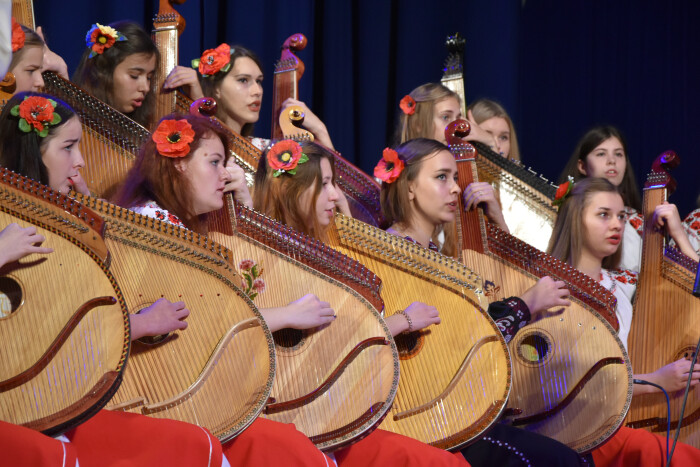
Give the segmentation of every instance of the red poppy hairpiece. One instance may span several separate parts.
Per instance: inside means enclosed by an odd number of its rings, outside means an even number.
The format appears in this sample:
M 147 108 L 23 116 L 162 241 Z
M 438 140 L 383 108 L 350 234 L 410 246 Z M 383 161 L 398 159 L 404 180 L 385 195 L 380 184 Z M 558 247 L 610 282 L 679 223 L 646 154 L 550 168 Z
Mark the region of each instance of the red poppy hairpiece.
M 21 49 L 24 46 L 25 42 L 26 35 L 21 26 L 13 16 L 11 20 L 11 25 L 12 31 L 11 40 L 12 52 L 14 53 Z
M 404 114 L 409 115 L 414 115 L 416 108 L 416 102 L 410 95 L 406 95 L 401 99 L 400 103 L 400 107 Z
M 571 192 L 573 188 L 574 184 L 574 180 L 572 176 L 568 176 L 568 180 L 565 182 L 559 185 L 556 191 L 554 199 L 552 202 L 552 206 L 558 206 L 562 205 L 565 200 Z
M 215 74 L 221 71 L 228 72 L 231 67 L 231 56 L 235 51 L 227 43 L 223 43 L 214 49 L 208 49 L 202 54 L 201 58 L 192 60 L 191 67 L 197 69 L 204 78 Z
M 272 177 L 277 177 L 283 173 L 287 173 L 291 175 L 295 175 L 298 164 L 303 164 L 309 160 L 308 156 L 302 152 L 300 144 L 295 141 L 287 139 L 275 143 L 269 150 L 267 156 L 267 160 L 269 167 L 275 170 Z
M 103 54 L 105 50 L 112 47 L 117 41 L 125 41 L 128 39 L 124 35 L 115 29 L 109 26 L 104 26 L 98 23 L 94 23 L 86 36 L 86 45 L 91 51 L 88 58 L 91 58 L 99 54 Z
M 42 138 L 48 135 L 50 126 L 57 125 L 62 120 L 59 114 L 54 111 L 57 105 L 56 101 L 39 96 L 26 96 L 22 103 L 13 107 L 10 111 L 11 115 L 16 116 L 20 118 L 18 126 L 21 131 L 27 133 L 34 131 Z
M 188 155 L 190 151 L 190 143 L 194 142 L 195 133 L 190 124 L 187 120 L 166 119 L 161 121 L 156 130 L 152 135 L 152 139 L 156 144 L 157 150 L 159 154 L 165 157 L 176 158 L 184 157 Z
M 382 155 L 382 158 L 374 169 L 374 176 L 386 183 L 392 183 L 398 179 L 405 166 L 404 161 L 400 159 L 398 153 L 394 150 L 390 148 L 385 148 Z

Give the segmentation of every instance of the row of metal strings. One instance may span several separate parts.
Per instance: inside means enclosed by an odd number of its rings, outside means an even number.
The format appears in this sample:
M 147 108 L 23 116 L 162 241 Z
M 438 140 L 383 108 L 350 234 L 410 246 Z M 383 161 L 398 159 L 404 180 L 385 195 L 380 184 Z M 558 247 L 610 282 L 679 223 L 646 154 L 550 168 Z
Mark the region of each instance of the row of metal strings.
M 337 316 L 329 325 L 303 331 L 287 329 L 276 332 L 277 371 L 271 395 L 275 402 L 262 416 L 285 423 L 293 423 L 323 449 L 341 443 L 371 427 L 386 412 L 398 385 L 398 370 L 395 366 L 395 350 L 388 331 L 374 306 L 350 287 L 304 264 L 293 244 L 286 252 L 284 248 L 272 249 L 252 238 L 237 234 L 230 236 L 212 232 L 211 238 L 232 249 L 235 264 L 245 265 L 240 273 L 250 281 L 261 280 L 265 284 L 257 288 L 248 287 L 251 293 L 256 293 L 254 301 L 259 308 L 279 307 L 310 293 L 329 303 Z M 369 346 L 356 353 L 352 351 L 358 344 L 378 337 L 387 343 Z M 285 403 L 316 394 L 303 405 L 285 407 Z M 364 418 L 364 422 L 349 429 L 348 425 Z M 349 356 L 355 356 L 349 362 L 344 361 Z M 331 377 L 339 371 L 337 379 Z
M 480 292 L 478 278 L 460 264 L 368 225 L 339 215 L 336 221 L 338 236 L 331 241 L 339 250 L 358 260 L 381 276 L 387 317 L 407 308 L 414 301 L 426 302 L 440 310 L 441 324 L 424 331 L 410 333 L 397 339 L 401 360 L 401 377 L 398 394 L 391 412 L 381 427 L 442 447 L 456 447 L 479 435 L 502 409 L 510 386 L 510 368 L 503 338 L 494 324 L 479 306 Z
M 649 373 L 671 362 L 691 357 L 697 344 L 700 313 L 700 301 L 691 294 L 698 265 L 668 245 L 664 235 L 649 226 L 645 226 L 642 263 L 634 306 L 634 315 L 629 341 L 630 358 L 636 373 Z M 662 394 L 649 394 L 636 397 L 628 418 L 631 426 L 648 428 L 660 434 L 667 430 L 666 400 Z M 700 390 L 697 386 L 692 388 L 687 399 L 679 440 L 696 447 L 700 446 L 700 432 L 697 428 L 697 421 L 700 417 Z M 666 200 L 668 194 L 662 179 L 657 181 L 652 173 L 647 182 L 661 182 L 654 186 L 645 188 L 643 212 L 648 220 L 656 206 Z M 670 393 L 672 430 L 676 429 L 681 413 L 684 391 Z
M 222 253 L 215 245 L 181 229 L 145 218 L 92 198 L 82 198 L 107 221 L 106 241 L 112 257 L 110 268 L 123 292 L 130 312 L 137 312 L 161 298 L 184 302 L 190 311 L 187 330 L 174 333 L 159 344 L 133 343 L 124 380 L 108 407 L 139 412 L 151 416 L 180 420 L 205 426 L 222 440 L 230 439 L 253 421 L 267 400 L 274 374 L 274 352 L 269 334 L 253 304 L 236 287 L 238 278 L 222 260 Z
M 77 416 L 75 405 L 87 406 L 106 394 L 123 366 L 128 344 L 128 322 L 117 299 L 119 295 L 104 264 L 69 238 L 59 234 L 70 221 L 70 214 L 55 206 L 23 194 L 3 184 L 0 194 L 3 207 L 0 217 L 3 226 L 15 222 L 23 227 L 34 226 L 46 239 L 43 245 L 55 249 L 52 254 L 40 259 L 23 263 L 18 267 L 4 267 L 2 282 L 5 316 L 12 314 L 12 319 L 1 320 L 0 335 L 4 348 L 0 376 L 2 395 L 0 418 L 18 424 L 25 424 L 40 430 L 48 430 Z M 77 319 L 77 323 L 66 336 L 62 336 L 65 325 Z M 102 301 L 100 306 L 90 306 L 90 301 L 102 297 L 115 299 Z M 54 355 L 45 355 L 48 349 L 56 349 Z

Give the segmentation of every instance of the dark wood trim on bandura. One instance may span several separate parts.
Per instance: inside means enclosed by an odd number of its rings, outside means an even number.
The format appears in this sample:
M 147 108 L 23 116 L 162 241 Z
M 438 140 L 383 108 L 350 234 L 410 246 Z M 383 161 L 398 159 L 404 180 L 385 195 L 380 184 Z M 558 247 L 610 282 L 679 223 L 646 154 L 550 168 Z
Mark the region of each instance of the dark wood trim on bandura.
M 551 409 L 534 415 L 513 420 L 512 424 L 515 426 L 524 425 L 542 421 L 552 416 L 562 410 L 571 403 L 582 390 L 589 380 L 601 369 L 605 366 L 613 364 L 618 364 L 625 365 L 624 359 L 617 357 L 608 357 L 597 362 L 584 376 L 575 387 L 561 402 Z
M 363 350 L 371 346 L 380 345 L 389 345 L 389 341 L 382 337 L 374 337 L 363 340 L 355 346 L 326 380 L 317 389 L 306 395 L 290 401 L 276 403 L 267 405 L 263 412 L 268 415 L 294 409 L 310 403 L 319 397 L 330 388 L 331 385 L 338 379 L 345 369 Z
M 90 389 L 86 391 L 84 396 L 66 408 L 49 416 L 22 424 L 25 427 L 40 431 L 49 436 L 54 436 L 70 429 L 82 423 L 94 415 L 109 402 L 121 383 L 121 373 L 116 371 L 109 371 L 103 375 L 95 385 Z
M 27 382 L 43 371 L 66 341 L 74 329 L 88 312 L 96 307 L 117 304 L 116 298 L 108 296 L 104 296 L 91 299 L 83 304 L 74 314 L 48 348 L 42 357 L 28 369 L 7 380 L 0 382 L 0 392 L 11 390 Z

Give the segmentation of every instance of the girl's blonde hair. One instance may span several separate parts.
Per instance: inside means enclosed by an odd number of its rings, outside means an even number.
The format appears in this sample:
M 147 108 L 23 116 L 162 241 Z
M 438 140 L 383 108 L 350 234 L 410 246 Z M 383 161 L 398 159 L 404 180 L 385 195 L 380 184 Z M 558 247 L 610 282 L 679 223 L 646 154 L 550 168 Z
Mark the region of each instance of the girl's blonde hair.
M 519 161 L 522 159 L 521 158 L 515 129 L 511 119 L 503 107 L 497 102 L 487 99 L 480 99 L 471 104 L 469 108 L 471 111 L 476 123 L 479 124 L 491 118 L 497 117 L 502 118 L 507 122 L 510 133 L 510 152 L 507 158 Z
M 448 98 L 454 98 L 461 102 L 459 95 L 443 85 L 439 83 L 428 83 L 415 88 L 409 95 L 416 101 L 415 111 L 412 115 L 408 115 L 402 112 L 399 117 L 399 123 L 396 136 L 397 144 L 403 143 L 409 140 L 420 138 L 432 138 L 434 134 L 434 125 L 433 121 L 435 104 Z

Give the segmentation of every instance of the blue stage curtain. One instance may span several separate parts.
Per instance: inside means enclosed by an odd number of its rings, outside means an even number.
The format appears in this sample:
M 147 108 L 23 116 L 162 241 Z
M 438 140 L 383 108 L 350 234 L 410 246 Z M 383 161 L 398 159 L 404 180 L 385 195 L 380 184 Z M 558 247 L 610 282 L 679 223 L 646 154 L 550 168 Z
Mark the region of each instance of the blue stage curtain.
M 176 7 L 188 24 L 180 40 L 180 63 L 186 65 L 204 50 L 224 42 L 243 44 L 260 55 L 265 67 L 265 99 L 256 135 L 269 136 L 272 71 L 284 38 L 301 31 L 308 36 L 309 46 L 298 55 L 306 63 L 306 73 L 300 83 L 300 96 L 326 123 L 338 151 L 370 174 L 384 147 L 391 143 L 400 98 L 421 83 L 440 80 L 445 54 L 444 39 L 457 31 L 466 37 L 465 74 L 467 101 L 485 96 L 500 101 L 510 113 L 516 125 L 524 163 L 555 181 L 578 140 L 593 124 L 613 124 L 620 128 L 628 140 L 630 156 L 641 185 L 654 158 L 665 149 L 676 149 L 683 162 L 677 173 L 679 191 L 670 199 L 679 205 L 682 215 L 694 208 L 700 174 L 697 151 L 693 140 L 700 123 L 697 111 L 700 93 L 700 30 L 695 23 L 700 16 L 700 3 L 691 1 L 611 0 L 546 1 L 542 0 L 466 0 L 442 2 L 419 0 L 252 1 L 222 0 L 190 0 Z M 37 24 L 44 26 L 50 46 L 65 58 L 72 72 L 84 47 L 84 36 L 91 24 L 130 18 L 150 29 L 159 2 L 130 0 L 108 2 L 37 0 L 35 4 Z

